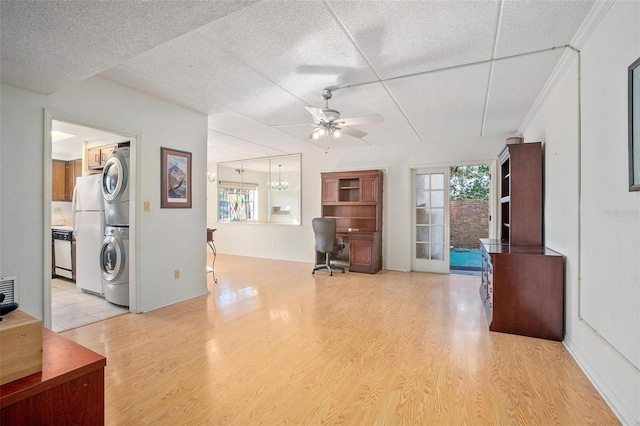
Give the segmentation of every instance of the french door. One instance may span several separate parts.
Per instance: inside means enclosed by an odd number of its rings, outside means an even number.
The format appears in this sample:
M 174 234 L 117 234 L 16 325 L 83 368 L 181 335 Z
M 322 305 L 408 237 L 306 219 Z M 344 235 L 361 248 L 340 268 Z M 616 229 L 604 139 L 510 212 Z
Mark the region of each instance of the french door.
M 411 269 L 415 271 L 441 273 L 449 273 L 449 242 L 450 238 L 449 223 L 449 168 L 439 168 L 435 169 L 412 169 L 412 262 Z

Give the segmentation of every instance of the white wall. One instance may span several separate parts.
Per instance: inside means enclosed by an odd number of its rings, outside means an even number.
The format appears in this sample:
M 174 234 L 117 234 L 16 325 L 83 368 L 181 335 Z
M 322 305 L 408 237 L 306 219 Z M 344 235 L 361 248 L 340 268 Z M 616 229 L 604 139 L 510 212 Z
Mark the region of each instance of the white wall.
M 578 79 L 579 65 L 576 58 L 525 130 L 524 135 L 527 140 L 537 139 L 545 141 L 545 245 L 566 255 L 565 344 L 620 417 L 628 424 L 640 424 L 640 192 L 628 193 L 627 142 L 627 67 L 640 56 L 640 2 L 615 2 L 581 49 L 581 86 Z M 582 117 L 579 113 L 579 92 L 581 88 Z
M 21 308 L 39 318 L 43 317 L 44 194 L 50 188 L 44 188 L 43 108 L 47 108 L 53 117 L 91 126 L 137 136 L 134 162 L 136 181 L 132 190 L 136 200 L 134 257 L 137 265 L 138 301 L 140 310 L 149 310 L 206 293 L 206 204 L 205 200 L 207 116 L 149 96 L 97 77 L 93 77 L 48 96 L 41 95 L 2 84 L 0 194 L 3 200 L 0 212 L 0 276 L 19 275 L 21 290 Z M 192 152 L 193 209 L 160 209 L 160 147 L 169 147 Z M 151 212 L 142 212 L 142 201 L 150 201 Z M 173 279 L 173 269 L 180 269 L 180 280 Z
M 314 248 L 311 220 L 321 214 L 321 172 L 328 171 L 378 169 L 384 170 L 383 217 L 383 268 L 388 269 L 406 271 L 410 269 L 411 243 L 410 168 L 447 164 L 460 164 L 482 161 L 486 163 L 492 162 L 504 145 L 507 135 L 500 136 L 410 144 L 397 143 L 385 146 L 347 149 L 335 149 L 325 153 L 320 150 L 302 154 L 302 225 L 217 223 L 215 185 L 209 185 L 207 226 L 218 229 L 215 234 L 216 246 L 220 253 L 300 261 L 312 263 L 314 259 Z M 210 165 L 208 170 L 215 170 L 215 166 Z

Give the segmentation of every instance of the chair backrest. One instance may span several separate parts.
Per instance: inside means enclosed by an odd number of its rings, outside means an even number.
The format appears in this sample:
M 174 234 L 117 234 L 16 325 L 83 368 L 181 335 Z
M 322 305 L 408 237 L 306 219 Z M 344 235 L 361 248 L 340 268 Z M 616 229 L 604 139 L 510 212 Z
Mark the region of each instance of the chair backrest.
M 314 218 L 312 221 L 312 225 L 315 237 L 315 250 L 324 253 L 330 253 L 334 250 L 336 235 L 336 222 L 334 219 L 320 218 Z

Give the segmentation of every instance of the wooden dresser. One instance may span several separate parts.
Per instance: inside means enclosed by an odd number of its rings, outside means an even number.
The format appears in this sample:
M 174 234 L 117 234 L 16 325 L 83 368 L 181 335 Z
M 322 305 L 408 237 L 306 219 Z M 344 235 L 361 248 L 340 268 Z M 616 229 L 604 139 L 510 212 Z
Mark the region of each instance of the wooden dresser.
M 322 173 L 322 217 L 336 219 L 337 235 L 344 238 L 348 247 L 349 272 L 376 273 L 382 268 L 382 202 L 383 172 L 378 170 L 335 172 Z
M 483 259 L 482 266 L 482 283 L 480 289 L 480 295 L 489 326 L 489 330 L 559 341 L 563 340 L 564 286 L 564 260 L 561 254 L 540 246 L 515 246 L 504 244 L 499 240 L 480 239 Z
M 47 329 L 43 329 L 43 348 L 42 371 L 5 384 L 0 387 L 0 425 L 49 425 L 58 424 L 104 425 L 104 368 L 106 364 L 106 358 Z

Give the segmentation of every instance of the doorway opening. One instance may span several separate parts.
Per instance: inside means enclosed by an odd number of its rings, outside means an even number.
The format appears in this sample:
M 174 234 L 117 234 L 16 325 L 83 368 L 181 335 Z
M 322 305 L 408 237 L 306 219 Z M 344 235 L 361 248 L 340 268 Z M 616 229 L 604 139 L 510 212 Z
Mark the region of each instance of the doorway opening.
M 451 166 L 450 171 L 450 268 L 451 273 L 475 275 L 480 275 L 482 259 L 480 248 L 479 239 L 489 237 L 490 166 L 485 164 L 479 165 Z
M 45 306 L 50 306 L 51 329 L 58 332 L 84 325 L 129 312 L 129 306 L 135 307 L 135 298 L 130 298 L 119 304 L 111 303 L 105 296 L 101 253 L 107 229 L 105 218 L 105 198 L 101 191 L 102 181 L 102 169 L 108 167 L 110 154 L 116 149 L 133 150 L 136 138 L 51 118 L 51 197 L 50 212 L 52 233 L 51 280 L 45 291 Z M 134 293 L 133 263 L 126 273 L 127 294 Z M 129 214 L 129 205 L 136 206 L 127 192 L 127 217 L 135 218 L 135 214 Z M 134 180 L 134 173 L 128 173 L 129 187 Z M 132 256 L 127 253 L 128 262 L 132 263 Z M 128 221 L 124 226 L 129 234 Z M 85 200 L 80 203 L 80 192 Z

